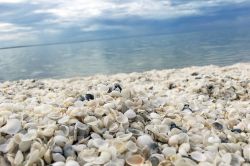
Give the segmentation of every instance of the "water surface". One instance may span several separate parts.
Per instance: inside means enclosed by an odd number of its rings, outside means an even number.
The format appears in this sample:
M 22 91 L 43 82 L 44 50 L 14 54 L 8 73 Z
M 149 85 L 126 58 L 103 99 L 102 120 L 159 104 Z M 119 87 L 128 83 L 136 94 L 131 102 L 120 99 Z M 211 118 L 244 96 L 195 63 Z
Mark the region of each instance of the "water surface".
M 138 72 L 155 69 L 179 68 L 189 66 L 200 66 L 212 64 L 221 66 L 228 65 L 240 62 L 250 62 L 250 30 L 234 29 L 228 30 L 203 31 L 169 34 L 165 34 L 141 37 L 133 37 L 121 39 L 97 41 L 56 45 L 0 50 L 0 80 L 12 80 L 34 78 L 61 78 L 77 76 L 87 76 L 95 74 L 108 74 L 119 73 Z

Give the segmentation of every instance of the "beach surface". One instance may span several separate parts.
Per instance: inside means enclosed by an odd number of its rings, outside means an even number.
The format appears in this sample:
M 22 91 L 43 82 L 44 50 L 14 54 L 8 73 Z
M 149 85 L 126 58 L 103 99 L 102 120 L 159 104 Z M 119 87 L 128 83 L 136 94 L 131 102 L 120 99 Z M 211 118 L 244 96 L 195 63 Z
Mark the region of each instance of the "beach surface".
M 112 166 L 133 165 L 160 165 L 164 166 L 171 165 L 181 166 L 196 165 L 208 166 L 217 165 L 223 166 L 230 165 L 238 166 L 242 165 L 246 166 L 250 164 L 250 63 L 241 63 L 230 66 L 222 67 L 215 66 L 191 67 L 179 69 L 156 70 L 139 73 L 108 75 L 100 75 L 63 79 L 51 79 L 8 81 L 0 83 L 0 165 L 47 165 L 52 164 L 57 166 L 100 165 Z

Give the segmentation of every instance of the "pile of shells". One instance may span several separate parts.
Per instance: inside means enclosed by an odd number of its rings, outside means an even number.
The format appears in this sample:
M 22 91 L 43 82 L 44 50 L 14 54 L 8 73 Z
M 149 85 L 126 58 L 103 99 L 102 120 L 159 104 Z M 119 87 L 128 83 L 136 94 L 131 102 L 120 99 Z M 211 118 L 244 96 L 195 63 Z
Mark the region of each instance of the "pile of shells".
M 104 165 L 109 166 L 121 166 L 125 165 L 136 166 L 169 166 L 189 166 L 193 165 L 208 166 L 219 165 L 246 166 L 250 164 L 250 64 L 238 64 L 237 65 L 220 68 L 215 66 L 197 67 L 159 71 L 153 71 L 141 73 L 121 74 L 110 76 L 97 75 L 90 77 L 55 80 L 24 80 L 0 83 L 0 165 L 23 165 L 28 166 L 32 165 L 77 166 L 81 165 L 90 166 Z

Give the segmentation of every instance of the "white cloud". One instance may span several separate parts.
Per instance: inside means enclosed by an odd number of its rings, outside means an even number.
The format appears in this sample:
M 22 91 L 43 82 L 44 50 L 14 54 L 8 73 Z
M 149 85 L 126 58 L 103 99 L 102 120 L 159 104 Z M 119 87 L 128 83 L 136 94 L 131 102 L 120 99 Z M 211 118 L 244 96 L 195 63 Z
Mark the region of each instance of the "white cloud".
M 22 3 L 28 1 L 26 0 L 0 0 L 0 3 Z
M 1 23 L 0 21 L 0 33 L 3 32 L 1 33 L 5 32 L 9 32 L 24 31 L 33 29 L 31 27 L 27 27 L 15 25 L 10 23 Z
M 119 0 L 101 0 L 103 1 L 95 0 L 58 0 L 53 1 L 49 0 L 40 0 L 35 2 L 38 4 L 45 4 L 51 3 L 53 7 L 49 8 L 42 8 L 35 11 L 35 13 L 48 13 L 53 15 L 57 17 L 55 20 L 58 22 L 68 22 L 70 21 L 75 22 L 81 20 L 86 20 L 98 18 L 109 18 L 113 19 L 120 18 L 125 18 L 129 16 L 135 16 L 144 18 L 157 19 L 164 19 L 198 14 L 202 13 L 201 8 L 205 7 L 209 7 L 216 6 L 223 4 L 231 4 L 245 2 L 248 0 L 215 0 L 199 1 L 195 0 L 185 1 L 177 5 L 172 5 L 173 0 L 136 0 L 138 1 L 126 0 L 123 1 Z M 58 4 L 55 6 L 53 5 Z

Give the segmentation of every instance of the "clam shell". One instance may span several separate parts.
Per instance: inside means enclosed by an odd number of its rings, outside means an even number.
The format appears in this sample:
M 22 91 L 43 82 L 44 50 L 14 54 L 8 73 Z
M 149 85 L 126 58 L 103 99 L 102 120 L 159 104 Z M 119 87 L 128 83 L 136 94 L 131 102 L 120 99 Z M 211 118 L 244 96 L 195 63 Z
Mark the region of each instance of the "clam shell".
M 143 135 L 143 132 L 141 130 L 133 128 L 128 128 L 127 131 L 133 134 L 133 136 L 137 137 Z
M 206 161 L 206 156 L 202 153 L 198 151 L 193 151 L 195 152 L 191 152 L 190 155 L 194 160 L 201 162 L 202 161 Z
M 54 141 L 56 145 L 58 145 L 62 147 L 65 145 L 68 140 L 67 138 L 61 135 L 58 135 L 54 137 Z
M 181 144 L 178 150 L 179 154 L 187 156 L 187 154 L 190 150 L 190 144 L 188 143 L 184 143 L 182 144 Z
M 21 128 L 21 121 L 17 119 L 8 119 L 6 124 L 2 127 L 0 128 L 0 132 L 5 133 L 11 135 L 18 133 Z
M 31 165 L 39 160 L 40 156 L 40 152 L 37 148 L 36 150 L 32 151 L 29 156 L 28 163 L 29 164 Z
M 138 166 L 143 164 L 145 160 L 141 155 L 137 154 L 133 155 L 132 155 L 126 158 L 126 163 L 131 166 Z
M 136 112 L 135 114 L 134 110 L 130 109 L 128 110 L 123 114 L 129 119 L 134 119 L 136 116 Z
M 116 117 L 116 121 L 121 124 L 125 124 L 128 123 L 128 118 L 126 116 L 119 112 L 118 116 Z
M 243 148 L 243 154 L 244 158 L 248 161 L 250 161 L 250 145 L 249 144 L 247 145 Z
M 110 162 L 111 157 L 111 153 L 106 151 L 102 151 L 99 157 L 95 158 L 95 160 L 91 163 L 101 165 L 107 163 L 109 160 Z
M 58 162 L 62 161 L 63 163 L 65 161 L 65 157 L 63 155 L 59 153 L 52 153 L 52 157 L 53 161 Z
M 176 149 L 173 147 L 165 147 L 162 151 L 162 155 L 163 153 L 165 157 L 169 157 L 175 155 L 176 155 Z
M 115 138 L 118 140 L 123 142 L 127 141 L 132 137 L 132 133 L 128 133 L 126 134 L 124 133 L 119 135 Z
M 154 143 L 154 142 L 151 136 L 149 135 L 144 134 L 144 135 L 138 137 L 137 140 L 137 144 L 142 147 L 146 146 L 150 147 L 150 145 Z
M 15 142 L 13 138 L 8 138 L 10 139 L 6 140 L 6 142 L 2 144 L 0 144 L 0 152 L 6 153 L 12 151 L 15 147 Z
M 129 151 L 134 153 L 137 152 L 138 148 L 136 144 L 137 143 L 131 142 L 133 141 L 128 141 L 126 145 L 126 146 Z
M 16 154 L 14 161 L 14 164 L 17 165 L 21 165 L 24 159 L 24 157 L 21 151 L 19 150 Z
M 111 160 L 107 163 L 103 166 L 124 166 L 125 164 L 125 160 L 123 159 L 114 159 L 112 160 Z
M 80 166 L 78 162 L 73 160 L 68 160 L 65 165 L 66 166 Z

